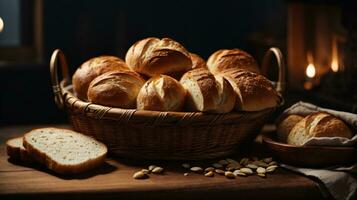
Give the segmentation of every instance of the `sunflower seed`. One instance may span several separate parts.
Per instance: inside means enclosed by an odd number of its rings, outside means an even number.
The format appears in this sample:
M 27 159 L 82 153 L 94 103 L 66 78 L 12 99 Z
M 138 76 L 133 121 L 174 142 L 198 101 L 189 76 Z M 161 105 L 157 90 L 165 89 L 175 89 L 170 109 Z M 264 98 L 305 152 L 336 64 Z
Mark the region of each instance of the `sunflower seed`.
M 139 172 L 134 173 L 133 178 L 138 179 L 145 179 L 149 177 L 148 175 L 141 171 L 137 171 Z
M 265 174 L 266 173 L 266 169 L 262 167 L 258 167 L 256 170 L 257 173 L 260 174 Z
M 228 163 L 232 164 L 237 165 L 240 163 L 238 162 L 237 161 L 233 159 L 228 158 L 226 159 Z
M 208 172 L 216 170 L 212 167 L 208 167 L 203 171 Z
M 222 160 L 218 161 L 218 163 L 224 166 L 230 164 L 225 160 Z
M 161 167 L 156 167 L 151 171 L 154 173 L 158 174 L 162 173 L 164 169 Z
M 194 172 L 197 172 L 198 173 L 203 171 L 204 170 L 200 167 L 191 167 L 190 170 Z
M 204 176 L 209 177 L 213 177 L 214 175 L 213 171 L 208 171 L 210 172 L 205 173 Z
M 224 171 L 220 169 L 216 169 L 215 171 L 217 174 L 224 175 L 226 173 Z
M 277 162 L 273 161 L 268 164 L 269 166 L 276 165 L 277 165 Z
M 247 164 L 246 167 L 253 169 L 257 169 L 259 167 L 253 164 Z
M 268 164 L 262 161 L 254 161 L 252 164 L 256 165 L 260 167 L 268 167 Z
M 190 164 L 186 163 L 184 163 L 183 162 L 182 167 L 188 169 L 190 168 Z
M 275 171 L 278 166 L 277 165 L 274 165 L 270 166 L 266 168 L 266 172 L 270 173 Z
M 211 165 L 215 168 L 223 168 L 223 165 L 222 165 L 218 163 L 214 163 Z
M 266 157 L 268 158 L 264 158 L 263 161 L 268 164 L 268 163 L 272 162 L 272 157 Z
M 235 176 L 232 172 L 228 171 L 227 170 L 224 174 L 227 178 L 231 179 L 235 178 Z
M 155 165 L 151 165 L 147 168 L 151 171 L 156 167 L 158 166 Z
M 236 170 L 232 173 L 236 176 L 247 176 L 247 175 L 239 170 Z
M 150 174 L 150 170 L 146 169 L 142 169 L 141 171 L 146 174 Z
M 263 178 L 265 178 L 267 176 L 263 173 L 258 173 L 258 177 L 259 176 Z
M 248 175 L 253 174 L 253 173 L 252 169 L 248 168 L 242 168 L 241 167 L 240 172 L 244 173 Z

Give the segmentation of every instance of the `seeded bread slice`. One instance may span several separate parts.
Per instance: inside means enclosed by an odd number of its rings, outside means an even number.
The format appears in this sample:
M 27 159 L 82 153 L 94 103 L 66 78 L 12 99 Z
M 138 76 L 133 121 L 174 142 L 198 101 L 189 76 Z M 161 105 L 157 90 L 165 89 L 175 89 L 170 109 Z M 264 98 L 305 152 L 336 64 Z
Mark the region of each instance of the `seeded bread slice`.
M 26 150 L 23 145 L 23 137 L 16 137 L 18 138 L 9 139 L 6 143 L 7 154 L 12 158 L 19 161 L 28 162 L 33 162 L 33 159 L 29 156 L 27 151 Z
M 50 169 L 60 174 L 72 174 L 84 172 L 100 165 L 104 162 L 107 152 L 107 147 L 94 139 L 76 132 L 70 130 L 54 128 L 43 128 L 39 129 L 36 129 L 29 132 L 24 135 L 23 144 L 29 154 L 39 162 L 45 164 Z

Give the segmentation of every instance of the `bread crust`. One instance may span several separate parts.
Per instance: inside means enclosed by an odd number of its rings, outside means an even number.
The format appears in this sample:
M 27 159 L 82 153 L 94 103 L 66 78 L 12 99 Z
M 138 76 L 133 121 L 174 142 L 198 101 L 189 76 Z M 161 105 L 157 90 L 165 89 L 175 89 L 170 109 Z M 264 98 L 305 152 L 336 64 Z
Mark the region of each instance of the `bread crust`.
M 287 139 L 291 131 L 296 124 L 304 118 L 305 117 L 303 117 L 299 115 L 290 115 L 288 116 L 280 122 L 277 128 L 277 135 L 280 142 L 286 143 L 287 141 Z
M 251 55 L 244 51 L 239 49 L 222 49 L 213 53 L 209 58 L 207 62 L 208 69 L 209 69 L 211 73 L 216 74 L 218 74 L 230 69 L 242 69 L 257 73 L 259 74 L 260 72 L 258 65 L 256 61 Z
M 199 68 L 205 68 L 207 69 L 206 61 L 199 56 L 199 55 L 192 53 L 190 53 L 190 55 L 192 63 L 192 67 L 191 67 L 192 69 Z
M 185 101 L 186 95 L 186 91 L 178 81 L 171 77 L 166 75 L 161 75 L 150 78 L 144 85 L 141 89 L 138 95 L 137 100 L 137 110 L 146 110 L 167 111 L 181 111 L 183 107 Z
M 266 109 L 275 107 L 281 102 L 281 98 L 272 85 L 270 81 L 263 76 L 255 73 L 244 70 L 234 69 L 229 69 L 220 74 L 225 77 L 229 82 L 233 88 L 237 96 L 235 107 L 235 110 L 244 111 L 258 111 Z
M 225 113 L 229 112 L 233 109 L 235 101 L 235 95 L 233 89 L 230 85 L 227 80 L 220 76 L 216 77 L 212 74 L 206 69 L 202 68 L 197 68 L 185 73 L 181 79 L 180 82 L 187 91 L 186 106 L 189 110 L 194 111 L 208 112 L 219 113 Z
M 94 103 L 107 106 L 123 108 L 135 108 L 137 96 L 142 86 L 144 85 L 145 81 L 139 74 L 133 71 L 128 70 L 124 71 L 114 71 L 108 72 L 97 77 L 92 81 L 89 87 L 88 92 L 88 100 Z
M 161 39 L 153 37 L 151 37 L 139 41 L 132 45 L 127 52 L 125 59 L 126 62 L 131 69 L 139 73 L 144 74 L 150 77 L 161 74 L 174 75 L 188 71 L 191 68 L 192 64 L 191 58 L 189 53 L 182 45 L 175 41 L 169 38 L 165 38 Z
M 51 127 L 47 127 L 49 128 L 35 129 L 25 134 L 23 140 L 23 144 L 27 151 L 29 155 L 30 155 L 38 162 L 45 165 L 50 169 L 55 172 L 59 174 L 75 174 L 82 173 L 86 171 L 90 170 L 99 166 L 104 162 L 106 157 L 107 149 L 105 145 L 97 141 L 96 142 L 100 144 L 104 147 L 105 147 L 105 153 L 101 155 L 94 159 L 90 159 L 78 164 L 62 164 L 57 162 L 50 157 L 46 152 L 42 151 L 41 150 L 34 147 L 29 140 L 30 135 L 36 133 L 34 132 L 46 129 L 51 129 L 57 131 L 64 131 L 68 133 L 69 134 L 80 134 L 82 138 L 83 137 L 86 137 L 91 139 L 94 140 L 94 139 L 76 132 L 65 129 L 60 129 Z
M 129 70 L 129 68 L 123 60 L 117 57 L 113 56 L 98 56 L 100 57 L 95 57 L 90 59 L 85 62 L 77 69 L 72 78 L 73 87 L 74 91 L 80 99 L 85 100 L 87 100 L 87 91 L 91 81 L 98 76 L 107 72 L 117 70 Z

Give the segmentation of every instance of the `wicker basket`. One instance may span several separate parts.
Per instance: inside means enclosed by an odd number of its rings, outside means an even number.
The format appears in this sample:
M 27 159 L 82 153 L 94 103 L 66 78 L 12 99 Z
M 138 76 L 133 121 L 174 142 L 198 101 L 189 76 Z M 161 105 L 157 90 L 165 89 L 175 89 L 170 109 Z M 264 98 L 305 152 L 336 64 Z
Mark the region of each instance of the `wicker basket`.
M 148 111 L 140 111 L 132 109 L 122 109 L 103 106 L 85 102 L 77 98 L 73 93 L 65 57 L 60 50 L 55 50 L 51 57 L 50 69 L 56 105 L 67 110 L 70 122 L 75 130 L 84 134 L 92 136 L 106 144 L 111 154 L 116 155 L 134 158 L 188 160 L 213 158 L 228 154 L 232 152 L 244 142 L 253 140 L 259 132 L 261 128 L 275 108 L 263 110 L 258 112 L 233 112 L 225 114 L 212 114 L 197 112 L 170 112 Z M 268 63 L 271 55 L 275 55 L 279 68 L 279 80 L 275 85 L 278 92 L 281 93 L 283 89 L 284 77 L 284 64 L 281 52 L 276 48 L 270 48 L 263 60 L 263 71 L 267 69 Z M 58 64 L 60 64 L 64 78 L 60 84 L 57 72 Z

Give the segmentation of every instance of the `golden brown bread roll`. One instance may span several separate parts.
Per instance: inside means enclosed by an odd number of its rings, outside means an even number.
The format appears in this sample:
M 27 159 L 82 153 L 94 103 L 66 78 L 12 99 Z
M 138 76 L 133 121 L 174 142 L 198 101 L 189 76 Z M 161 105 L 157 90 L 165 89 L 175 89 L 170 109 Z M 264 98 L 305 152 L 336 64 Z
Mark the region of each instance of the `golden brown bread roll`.
M 169 76 L 164 75 L 160 75 L 150 78 L 144 85 L 141 89 L 138 95 L 137 100 L 137 109 L 142 110 L 170 111 L 180 111 L 183 107 L 185 100 L 186 95 L 186 91 L 178 81 L 173 78 Z
M 139 73 L 141 73 L 151 77 L 152 76 L 163 74 L 174 74 L 183 73 L 187 71 L 191 68 L 192 64 L 190 56 L 188 51 L 180 44 L 172 39 L 166 38 L 160 39 L 151 37 L 139 41 L 132 45 L 128 51 L 125 58 L 126 62 L 131 69 Z
M 258 111 L 269 108 L 276 107 L 280 103 L 281 99 L 279 95 L 275 90 L 270 81 L 263 76 L 255 73 L 243 70 L 231 69 L 221 74 L 223 76 L 227 79 L 232 86 L 234 90 L 237 95 L 235 110 L 248 111 Z
M 307 116 L 296 124 L 290 132 L 287 139 L 287 144 L 292 144 L 297 146 L 301 146 L 307 141 L 313 137 L 341 137 L 350 138 L 352 137 L 352 133 L 348 126 L 341 120 L 334 116 L 327 113 L 321 112 L 317 112 Z
M 289 136 L 290 132 L 296 124 L 304 118 L 305 117 L 303 117 L 299 115 L 289 115 L 279 123 L 277 130 L 277 134 L 278 138 L 279 141 L 285 143 L 287 142 L 288 134 Z
M 226 79 L 219 75 L 215 76 L 206 69 L 202 68 L 197 68 L 192 70 L 185 73 L 181 79 L 180 82 L 187 91 L 186 103 L 186 107 L 191 111 L 211 112 L 216 113 L 225 113 L 229 112 L 233 109 L 235 102 L 235 95 L 233 89 L 230 85 Z
M 90 83 L 93 79 L 102 74 L 110 71 L 119 70 L 127 70 L 129 69 L 125 62 L 121 59 L 117 57 L 113 56 L 100 56 L 98 57 L 92 58 L 85 62 L 77 69 L 72 78 L 73 87 L 74 91 L 80 99 L 85 100 L 87 100 L 87 91 Z
M 256 61 L 251 55 L 244 51 L 239 49 L 223 49 L 215 52 L 210 56 L 207 62 L 208 69 L 209 69 L 211 73 L 215 74 L 220 73 L 228 69 L 243 69 L 254 72 L 259 74 L 260 73 L 258 65 Z
M 121 108 L 135 108 L 136 103 L 136 99 L 139 91 L 145 82 L 145 80 L 137 73 L 133 71 L 128 70 L 126 71 L 114 71 L 108 72 L 97 77 L 92 81 L 88 89 L 88 100 L 91 102 L 102 105 Z
M 190 55 L 192 62 L 192 67 L 191 67 L 192 69 L 199 68 L 206 68 L 207 70 L 207 66 L 205 60 L 200 57 L 199 55 L 192 53 L 190 53 Z

